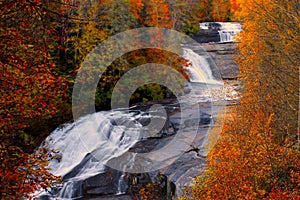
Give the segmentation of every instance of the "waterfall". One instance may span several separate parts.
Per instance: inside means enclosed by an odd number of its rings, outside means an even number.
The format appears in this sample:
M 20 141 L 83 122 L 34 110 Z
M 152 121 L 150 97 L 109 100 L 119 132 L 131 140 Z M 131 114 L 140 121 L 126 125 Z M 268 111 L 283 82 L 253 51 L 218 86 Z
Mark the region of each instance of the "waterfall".
M 52 132 L 46 139 L 41 146 L 59 151 L 59 155 L 56 159 L 52 159 L 49 164 L 50 171 L 55 175 L 63 177 L 63 184 L 59 186 L 51 192 L 55 198 L 64 199 L 73 199 L 82 197 L 90 191 L 103 195 L 110 194 L 124 194 L 127 188 L 126 175 L 125 169 L 129 169 L 135 164 L 136 154 L 132 154 L 126 163 L 119 163 L 124 168 L 123 172 L 115 170 L 107 169 L 108 163 L 112 162 L 114 158 L 120 157 L 130 150 L 135 144 L 143 138 L 147 138 L 149 132 L 140 132 L 141 128 L 145 122 L 149 121 L 149 113 L 152 120 L 156 115 L 161 121 L 161 116 L 158 111 L 149 112 L 136 110 L 129 112 L 119 109 L 120 110 L 103 111 L 85 116 L 78 119 L 72 123 L 66 124 Z M 205 84 L 213 84 L 217 85 L 221 83 L 216 80 L 212 72 L 208 55 L 199 55 L 189 48 L 183 48 L 184 53 L 183 57 L 191 62 L 191 66 L 187 68 L 190 75 L 192 84 L 197 85 L 197 91 L 203 90 Z M 199 94 L 193 98 L 188 97 L 186 102 L 192 105 L 199 101 Z M 204 101 L 210 100 L 210 97 L 205 97 Z M 106 179 L 106 183 L 101 181 Z M 196 86 L 191 87 L 196 89 Z M 111 170 L 108 175 L 108 170 Z
M 233 36 L 234 36 L 233 32 L 221 31 L 219 31 L 220 39 L 220 41 L 221 43 L 226 42 L 233 42 Z
M 227 42 L 234 42 L 237 34 L 242 31 L 242 24 L 237 22 L 202 22 L 204 23 L 200 23 L 200 29 L 203 30 L 214 31 L 218 31 L 220 39 L 220 41 L 218 41 L 222 43 Z
M 123 172 L 107 168 L 106 164 L 127 152 L 140 140 L 145 137 L 144 133 L 139 133 L 143 123 L 147 121 L 149 117 L 146 111 L 140 111 L 135 108 L 128 113 L 120 110 L 104 111 L 88 115 L 79 119 L 72 123 L 66 124 L 62 127 L 57 129 L 47 137 L 42 146 L 51 149 L 60 151 L 57 159 L 52 159 L 49 164 L 50 171 L 55 175 L 63 176 L 63 183 L 52 189 L 49 194 L 41 194 L 46 196 L 60 199 L 76 199 L 85 197 L 85 195 L 94 194 L 107 195 L 105 194 L 116 195 L 125 194 L 128 187 L 125 169 L 130 169 L 138 163 L 135 153 L 131 154 L 124 165 L 121 164 L 123 168 Z M 186 120 L 190 120 L 190 114 L 189 114 Z M 175 105 L 170 105 L 173 110 Z M 116 120 L 118 120 L 118 124 L 115 124 Z
M 125 181 L 124 180 L 125 176 L 125 172 L 124 171 L 120 178 L 118 182 L 118 189 L 116 195 L 120 195 L 125 193 L 126 192 L 126 188 L 127 186 Z
M 127 165 L 124 166 L 124 168 L 123 172 L 118 181 L 118 189 L 116 194 L 118 195 L 123 194 L 125 193 L 127 188 L 127 184 L 124 179 L 126 174 L 125 169 L 132 167 L 134 163 L 135 157 L 136 154 L 133 154 L 132 158 L 131 158 L 127 164 Z
M 220 42 L 234 42 L 235 40 L 236 35 L 242 30 L 242 26 L 241 23 L 233 22 L 218 22 L 216 23 L 220 24 L 220 28 L 218 32 L 219 32 L 220 38 Z
M 190 81 L 196 83 L 196 82 L 200 83 L 215 84 L 219 84 L 219 83 L 215 78 L 212 73 L 211 66 L 210 68 L 211 65 L 209 64 L 207 56 L 203 55 L 199 55 L 192 50 L 191 49 L 183 48 L 184 53 L 183 56 L 183 57 L 189 61 L 191 65 L 187 68 L 187 70 L 190 76 Z
M 82 195 L 82 182 L 85 180 L 94 176 L 105 172 L 105 164 L 112 158 L 120 156 L 129 150 L 139 139 L 139 129 L 141 126 L 135 119 L 135 113 L 127 113 L 119 111 L 112 111 L 108 112 L 99 112 L 83 117 L 71 124 L 67 124 L 62 129 L 57 129 L 47 137 L 43 145 L 46 148 L 58 150 L 60 155 L 58 159 L 52 159 L 49 165 L 52 173 L 63 177 L 64 183 L 58 194 L 60 199 L 67 198 L 67 199 L 81 197 Z M 115 190 L 115 193 L 124 192 L 124 188 L 119 191 Z M 114 125 L 114 120 L 118 120 L 119 125 Z M 93 155 L 101 155 L 96 158 Z M 134 160 L 130 160 L 130 162 L 134 162 Z M 123 123 L 120 119 L 123 119 Z

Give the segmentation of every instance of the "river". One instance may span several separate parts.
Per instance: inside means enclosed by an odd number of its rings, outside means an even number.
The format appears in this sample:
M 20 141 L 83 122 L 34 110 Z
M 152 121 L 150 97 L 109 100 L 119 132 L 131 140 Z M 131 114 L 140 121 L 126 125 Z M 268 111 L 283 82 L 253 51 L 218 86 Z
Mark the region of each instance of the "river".
M 236 73 L 237 69 L 231 69 L 228 73 L 228 64 L 224 67 L 222 62 L 219 67 L 214 64 L 221 55 L 223 60 L 232 62 L 232 52 L 228 48 L 228 44 L 207 44 L 200 48 L 192 43 L 182 45 L 183 51 L 183 57 L 190 61 L 191 65 L 187 70 L 191 78 L 190 82 L 185 84 L 184 93 L 176 99 L 167 99 L 163 101 L 137 105 L 127 109 L 116 109 L 109 111 L 102 111 L 82 117 L 72 123 L 65 124 L 51 133 L 43 143 L 43 147 L 59 150 L 59 159 L 52 160 L 49 165 L 52 173 L 63 177 L 63 183 L 55 188 L 50 189 L 52 193 L 46 192 L 39 193 L 40 199 L 56 198 L 63 199 L 92 199 L 96 198 L 103 199 L 130 199 L 135 190 L 136 186 L 142 186 L 156 181 L 165 186 L 165 198 L 182 195 L 184 187 L 191 184 L 191 177 L 198 175 L 205 162 L 207 151 L 206 147 L 209 142 L 209 131 L 214 125 L 217 115 L 223 112 L 227 104 L 238 99 L 238 84 L 228 84 L 224 85 L 223 80 L 233 76 L 232 72 Z M 164 121 L 159 127 L 151 127 L 151 121 L 156 125 Z M 226 59 L 223 52 L 229 52 Z M 231 38 L 227 42 L 233 42 Z M 224 43 L 224 38 L 220 41 Z M 160 106 L 155 106 L 158 102 Z

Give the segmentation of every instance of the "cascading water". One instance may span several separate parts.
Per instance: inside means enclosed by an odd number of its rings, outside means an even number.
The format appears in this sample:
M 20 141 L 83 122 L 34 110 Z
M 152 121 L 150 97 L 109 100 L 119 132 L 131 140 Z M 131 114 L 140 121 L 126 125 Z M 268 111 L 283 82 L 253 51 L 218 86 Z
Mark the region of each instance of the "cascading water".
M 125 169 L 127 169 L 129 167 L 129 168 L 133 166 L 128 166 L 131 165 L 135 164 L 134 163 L 135 157 L 136 154 L 133 154 L 134 156 L 129 160 L 128 164 L 124 166 L 124 168 L 123 172 L 118 181 L 118 189 L 116 194 L 118 195 L 123 194 L 126 192 L 127 184 L 124 179 L 125 179 L 125 174 L 126 176 Z
M 188 87 L 191 88 L 190 93 L 183 98 L 188 99 L 193 103 L 195 103 L 213 101 L 213 98 L 209 95 L 207 95 L 210 93 L 209 88 L 213 88 L 215 87 L 219 88 L 223 86 L 223 83 L 215 78 L 213 75 L 211 68 L 211 64 L 209 62 L 209 58 L 205 53 L 201 53 L 204 55 L 200 55 L 188 48 L 183 48 L 183 57 L 189 61 L 190 62 L 190 66 L 185 69 L 188 71 L 190 78 L 190 82 Z M 207 94 L 203 95 L 205 93 Z
M 242 27 L 240 23 L 234 22 L 218 22 L 221 26 L 219 32 L 218 30 L 220 37 L 220 41 L 221 43 L 226 42 L 234 42 L 235 40 L 236 35 L 242 30 Z
M 223 31 L 219 31 L 220 38 L 220 42 L 222 43 L 225 42 L 233 42 L 233 38 L 235 34 L 234 33 L 234 32 Z
M 55 130 L 45 141 L 43 145 L 48 148 L 58 150 L 61 155 L 59 160 L 52 160 L 49 165 L 52 173 L 63 177 L 64 181 L 63 187 L 58 194 L 59 197 L 68 199 L 82 196 L 81 186 L 82 182 L 86 179 L 105 172 L 105 164 L 112 158 L 122 155 L 139 140 L 139 134 L 138 130 L 142 126 L 135 120 L 134 113 L 124 113 L 120 111 L 115 111 L 113 112 L 100 112 L 86 116 L 71 124 L 67 124 L 64 128 Z M 114 120 L 118 120 L 119 124 L 118 126 L 113 125 Z M 101 158 L 97 157 L 97 160 L 93 155 L 101 155 Z M 123 123 L 118 119 L 123 119 Z
M 234 42 L 235 40 L 236 35 L 241 31 L 242 31 L 242 27 L 241 23 L 235 22 L 203 22 L 205 23 L 200 23 L 200 29 L 205 30 L 211 30 L 218 31 L 220 39 L 219 43 L 220 42 L 222 43 L 227 42 Z
M 201 56 L 194 52 L 193 50 L 184 48 L 183 49 L 184 52 L 183 57 L 186 59 L 191 63 L 190 67 L 187 68 L 188 71 L 190 76 L 190 81 L 193 82 L 201 82 L 203 83 L 214 82 L 215 78 L 213 77 L 212 72 L 210 68 L 210 66 L 207 60 L 204 56 Z
M 58 159 L 51 160 L 49 165 L 52 173 L 63 177 L 63 184 L 54 195 L 60 199 L 70 199 L 79 198 L 83 196 L 87 189 L 85 187 L 93 188 L 93 181 L 93 177 L 97 181 L 99 175 L 107 173 L 107 169 L 106 164 L 113 159 L 126 153 L 139 141 L 146 136 L 139 132 L 142 125 L 141 121 L 148 120 L 149 116 L 144 114 L 146 112 L 138 111 L 128 113 L 121 110 L 113 110 L 111 111 L 104 111 L 88 115 L 79 119 L 73 123 L 67 124 L 62 128 L 56 129 L 45 141 L 43 146 L 52 149 L 58 150 L 60 155 Z M 203 84 L 219 85 L 221 83 L 214 78 L 208 59 L 205 55 L 199 55 L 192 50 L 187 48 L 183 48 L 184 53 L 183 57 L 187 59 L 191 62 L 191 66 L 187 68 L 190 75 L 191 82 L 200 85 L 203 89 Z M 115 186 L 111 186 L 109 194 L 123 194 L 126 192 L 127 184 L 125 180 L 126 172 L 114 172 L 116 176 L 109 181 L 114 181 Z M 124 167 L 127 168 L 134 164 L 135 156 L 132 156 Z M 193 103 L 199 103 L 199 95 L 196 99 L 192 99 Z M 98 183 L 97 187 L 102 184 L 105 183 Z M 210 97 L 206 97 L 210 102 Z M 94 155 L 100 155 L 95 158 Z M 118 120 L 118 124 L 114 123 Z M 83 187 L 82 185 L 88 185 Z

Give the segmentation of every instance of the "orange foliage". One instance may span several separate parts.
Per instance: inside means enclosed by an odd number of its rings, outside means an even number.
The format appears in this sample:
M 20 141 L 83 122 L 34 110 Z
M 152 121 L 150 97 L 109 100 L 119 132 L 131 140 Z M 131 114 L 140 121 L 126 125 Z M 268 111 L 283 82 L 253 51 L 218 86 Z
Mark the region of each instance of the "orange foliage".
M 239 37 L 239 55 L 237 59 L 239 66 L 242 80 L 244 84 L 243 96 L 232 120 L 227 120 L 223 129 L 221 138 L 209 154 L 205 170 L 202 176 L 195 178 L 194 186 L 190 187 L 189 193 L 180 199 L 300 199 L 300 165 L 298 132 L 299 80 L 300 53 L 298 46 L 300 40 L 299 31 L 299 5 L 297 0 L 239 0 L 235 2 L 238 7 L 236 15 L 243 23 L 243 30 Z
M 239 112 L 240 116 L 225 124 L 221 139 L 210 153 L 208 157 L 207 169 L 202 176 L 195 178 L 194 186 L 192 188 L 192 199 L 263 199 L 268 196 L 271 200 L 276 195 L 284 194 L 291 199 L 299 196 L 299 190 L 300 179 L 294 179 L 290 183 L 290 177 L 297 177 L 293 173 L 299 175 L 300 167 L 300 159 L 296 156 L 298 152 L 290 148 L 284 147 L 290 145 L 288 140 L 284 146 L 273 143 L 274 133 L 271 127 L 273 122 L 272 120 L 273 114 L 267 116 L 263 110 L 247 110 L 243 107 L 244 114 Z M 182 199 L 190 199 L 186 197 Z M 289 188 L 295 188 L 292 190 Z
M 51 17 L 48 12 L 51 8 L 47 4 L 37 0 L 31 0 L 25 1 L 21 0 L 11 1 L 6 0 L 0 2 L 1 7 L 0 36 L 1 40 L 0 47 L 0 66 L 1 70 L 0 79 L 0 91 L 1 95 L 0 108 L 0 152 L 1 158 L 0 175 L 1 179 L 0 188 L 0 199 L 18 199 L 26 197 L 29 193 L 40 188 L 46 188 L 58 178 L 50 174 L 47 170 L 48 155 L 31 155 L 32 151 L 32 139 L 25 129 L 30 127 L 35 120 L 48 118 L 57 112 L 57 106 L 61 101 L 64 96 L 65 87 L 63 78 L 59 76 L 55 73 L 55 65 L 51 62 L 46 43 L 52 37 L 49 35 L 55 31 L 50 26 Z
M 131 0 L 131 11 L 134 16 L 140 21 L 142 27 L 151 27 L 168 28 L 172 28 L 173 24 L 171 17 L 170 7 L 167 1 L 163 0 L 152 0 L 148 1 L 136 0 Z M 173 66 L 177 70 L 181 73 L 188 78 L 187 74 L 184 70 L 184 66 L 188 65 L 186 61 L 182 59 L 177 58 L 176 56 L 157 49 L 149 49 L 143 52 L 143 54 L 138 54 L 138 52 L 132 52 L 132 56 L 135 60 L 139 60 L 145 63 L 159 63 Z M 149 38 L 150 42 L 154 44 L 158 47 L 161 47 L 164 41 L 162 33 L 158 32 L 154 37 Z M 140 57 L 143 56 L 143 58 Z
M 0 61 L 1 70 L 0 81 L 1 86 L 0 93 L 1 93 L 0 128 L 3 132 L 8 133 L 30 126 L 30 121 L 36 117 L 43 117 L 53 115 L 56 111 L 56 105 L 64 94 L 63 78 L 55 74 L 55 65 L 50 62 L 50 57 L 45 44 L 44 37 L 50 37 L 46 35 L 46 29 L 50 32 L 50 27 L 45 27 L 43 21 L 47 18 L 44 6 L 40 1 L 3 1 L 0 13 L 2 17 L 1 22 L 0 34 L 1 38 L 0 51 L 1 56 Z
M 17 147 L 13 146 L 8 147 L 0 145 L 0 159 L 1 163 L 0 170 L 0 177 L 1 182 L 0 191 L 0 195 L 1 199 L 6 200 L 17 199 L 30 198 L 29 194 L 37 190 L 42 189 L 47 190 L 52 184 L 60 182 L 60 177 L 57 177 L 51 174 L 48 170 L 47 164 L 49 159 L 54 158 L 51 154 L 55 155 L 55 152 L 48 152 L 44 149 L 40 149 L 38 153 L 30 155 L 27 154 Z
M 210 4 L 212 4 L 211 0 L 202 0 L 204 1 L 200 1 L 200 10 L 199 15 L 201 20 L 204 21 L 208 20 L 211 14 L 211 9 L 212 5 Z
M 231 6 L 231 12 L 234 13 L 238 12 L 240 8 L 240 3 L 238 3 L 238 0 L 230 0 Z
M 133 10 L 133 15 L 138 16 L 137 18 L 142 22 L 143 26 L 147 26 L 145 27 L 151 26 L 165 28 L 170 28 L 172 27 L 172 23 L 170 10 L 169 5 L 165 0 L 150 0 L 148 1 L 143 1 L 145 2 L 138 1 L 134 1 L 136 6 L 136 10 Z M 145 12 L 141 13 L 142 9 L 141 10 L 142 5 L 144 7 L 143 11 Z M 140 15 L 137 14 L 137 12 L 140 12 Z
M 230 17 L 231 5 L 229 0 L 214 0 L 212 4 L 213 9 L 212 12 L 212 18 L 216 21 L 227 21 Z
M 144 6 L 144 4 L 142 0 L 130 0 L 130 10 L 131 12 L 134 16 L 136 18 L 140 21 L 142 21 L 141 13 Z

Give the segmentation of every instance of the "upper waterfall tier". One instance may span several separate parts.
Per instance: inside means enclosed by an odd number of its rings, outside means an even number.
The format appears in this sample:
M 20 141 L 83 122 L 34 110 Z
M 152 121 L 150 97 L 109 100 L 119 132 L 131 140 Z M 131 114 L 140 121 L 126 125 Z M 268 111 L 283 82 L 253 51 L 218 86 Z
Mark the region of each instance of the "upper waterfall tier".
M 197 35 L 197 40 L 200 40 L 200 42 L 222 42 L 220 43 L 229 42 L 234 42 L 236 39 L 237 34 L 242 31 L 242 24 L 238 22 L 202 22 L 204 23 L 200 23 L 200 33 L 201 34 Z

